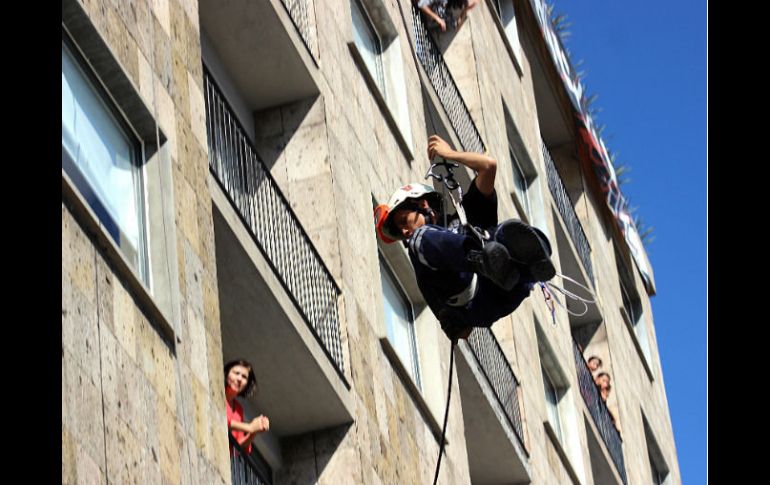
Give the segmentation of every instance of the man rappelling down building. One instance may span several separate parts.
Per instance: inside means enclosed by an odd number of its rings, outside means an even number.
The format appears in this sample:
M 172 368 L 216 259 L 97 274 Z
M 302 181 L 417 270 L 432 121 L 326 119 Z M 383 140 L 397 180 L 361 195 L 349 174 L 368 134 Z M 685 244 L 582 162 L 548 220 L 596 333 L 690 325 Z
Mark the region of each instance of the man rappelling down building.
M 455 161 L 475 171 L 477 175 L 471 183 L 467 193 L 456 207 L 458 214 L 447 221 L 441 194 L 428 185 L 417 183 L 407 184 L 394 192 L 387 204 L 382 204 L 373 209 L 378 236 L 386 243 L 405 241 L 418 285 L 429 306 L 438 319 L 444 332 L 452 341 L 468 337 L 474 327 L 489 327 L 497 320 L 513 312 L 530 293 L 535 283 L 549 281 L 556 273 L 550 258 L 552 250 L 547 237 L 538 229 L 513 218 L 498 225 L 497 212 L 497 196 L 494 187 L 496 160 L 483 154 L 455 151 L 439 135 L 429 137 L 428 157 Z M 450 169 L 446 178 L 457 186 Z M 439 180 L 445 179 L 429 173 Z

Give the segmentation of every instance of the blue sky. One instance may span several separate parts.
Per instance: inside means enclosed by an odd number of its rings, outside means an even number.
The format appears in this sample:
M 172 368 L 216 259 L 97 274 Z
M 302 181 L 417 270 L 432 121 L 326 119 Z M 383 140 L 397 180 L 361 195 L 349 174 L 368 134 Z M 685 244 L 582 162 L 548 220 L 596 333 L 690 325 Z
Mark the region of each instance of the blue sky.
M 583 2 L 556 0 L 555 11 L 567 14 L 572 34 L 566 42 L 574 62 L 585 59 L 580 69 L 587 73 L 584 83 L 588 94 L 598 93 L 595 105 L 603 109 L 594 121 L 606 124 L 603 137 L 609 149 L 618 153 L 618 161 L 631 165 L 630 182 L 622 188 L 646 223 L 654 228 L 655 240 L 646 247 L 655 276 L 658 294 L 652 298 L 653 313 L 683 484 L 706 484 L 706 3 L 699 1 L 666 2 L 658 0 L 644 2 L 621 2 L 606 0 Z

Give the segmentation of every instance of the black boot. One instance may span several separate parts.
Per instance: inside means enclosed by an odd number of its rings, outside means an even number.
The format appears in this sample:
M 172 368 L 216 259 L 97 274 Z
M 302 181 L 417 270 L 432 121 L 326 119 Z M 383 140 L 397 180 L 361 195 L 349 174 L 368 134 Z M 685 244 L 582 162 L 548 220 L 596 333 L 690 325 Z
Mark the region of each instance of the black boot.
M 555 276 L 556 270 L 550 259 L 551 247 L 547 238 L 541 231 L 518 220 L 509 220 L 502 224 L 495 235 L 496 240 L 501 241 L 514 261 L 523 266 L 522 272 L 525 277 L 534 281 L 547 281 Z
M 511 258 L 507 249 L 501 244 L 494 241 L 488 241 L 481 250 L 468 250 L 466 258 L 474 272 L 489 279 L 498 286 L 506 291 L 510 291 L 518 283 L 520 276 L 519 271 Z

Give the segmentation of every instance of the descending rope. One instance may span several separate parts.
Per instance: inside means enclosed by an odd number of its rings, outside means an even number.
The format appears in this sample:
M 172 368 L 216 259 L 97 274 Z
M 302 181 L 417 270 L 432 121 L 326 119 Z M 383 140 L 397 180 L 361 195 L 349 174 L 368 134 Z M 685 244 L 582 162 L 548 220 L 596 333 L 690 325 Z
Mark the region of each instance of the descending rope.
M 457 341 L 453 340 L 451 344 L 449 370 L 449 378 L 447 396 L 447 400 L 441 437 L 439 453 L 433 484 L 436 485 L 438 478 L 440 469 L 441 459 L 442 459 L 445 442 L 445 437 L 448 420 L 448 415 L 450 402 L 452 381 L 453 363 L 454 349 L 456 345 Z

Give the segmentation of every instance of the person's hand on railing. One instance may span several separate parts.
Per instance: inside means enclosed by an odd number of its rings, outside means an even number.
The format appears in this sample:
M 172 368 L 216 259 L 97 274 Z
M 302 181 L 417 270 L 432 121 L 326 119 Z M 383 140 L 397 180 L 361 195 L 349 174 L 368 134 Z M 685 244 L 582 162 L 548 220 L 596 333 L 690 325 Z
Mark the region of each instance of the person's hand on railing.
M 250 429 L 250 433 L 255 434 L 264 432 L 269 431 L 269 420 L 265 415 L 260 415 L 252 420 L 249 425 Z

